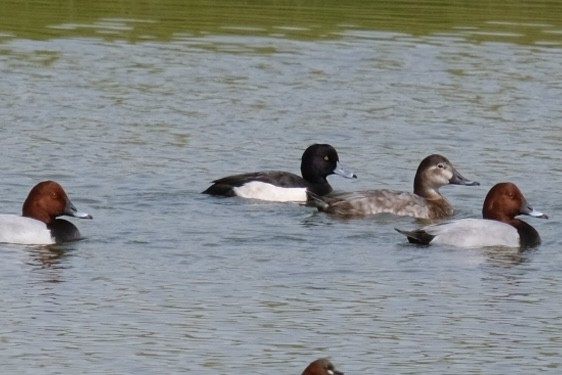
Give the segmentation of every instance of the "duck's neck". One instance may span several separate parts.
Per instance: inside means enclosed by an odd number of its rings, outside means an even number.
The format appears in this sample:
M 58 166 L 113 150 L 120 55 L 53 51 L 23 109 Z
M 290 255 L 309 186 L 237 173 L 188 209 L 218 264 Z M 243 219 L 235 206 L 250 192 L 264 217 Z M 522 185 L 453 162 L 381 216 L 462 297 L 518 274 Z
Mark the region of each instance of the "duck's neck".
M 317 195 L 322 196 L 326 195 L 332 192 L 333 190 L 331 186 L 325 181 L 323 182 L 315 183 L 308 183 L 308 190 L 312 192 Z
M 326 176 L 319 175 L 315 173 L 309 173 L 301 167 L 301 174 L 303 178 L 304 179 L 308 182 L 314 184 L 322 184 L 327 183 L 327 179 Z
M 444 218 L 453 215 L 454 211 L 453 207 L 445 197 L 441 195 L 437 188 L 428 185 L 423 183 L 421 178 L 416 178 L 414 181 L 414 194 L 415 194 L 425 199 L 429 208 L 431 212 L 430 217 L 437 219 Z
M 301 173 L 303 178 L 308 186 L 309 190 L 318 195 L 322 196 L 331 193 L 332 189 L 327 180 L 326 176 L 322 176 L 317 174 L 313 174 L 307 173 L 301 169 Z
M 430 200 L 445 199 L 440 193 L 437 188 L 428 185 L 423 183 L 420 179 L 416 178 L 414 182 L 414 194 Z
M 426 201 L 431 212 L 431 217 L 435 219 L 440 219 L 448 217 L 453 215 L 454 211 L 453 207 L 445 197 L 439 195 L 437 198 L 431 199 L 426 198 Z
M 33 209 L 32 210 L 26 200 L 26 204 L 24 204 L 22 211 L 22 216 L 32 218 L 48 224 L 52 223 L 55 219 L 56 218 L 52 217 L 47 213 L 43 210 Z
M 520 239 L 520 245 L 522 249 L 536 246 L 541 243 L 541 239 L 539 234 L 532 226 L 525 222 L 521 220 L 517 219 L 513 219 L 509 221 L 509 224 L 515 227 L 518 232 Z

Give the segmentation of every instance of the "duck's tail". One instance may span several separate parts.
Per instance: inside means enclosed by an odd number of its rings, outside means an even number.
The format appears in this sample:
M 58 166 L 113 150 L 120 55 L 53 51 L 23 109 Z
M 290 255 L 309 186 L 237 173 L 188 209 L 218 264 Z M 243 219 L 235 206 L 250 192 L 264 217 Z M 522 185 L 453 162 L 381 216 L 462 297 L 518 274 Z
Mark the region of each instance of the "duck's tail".
M 396 231 L 406 236 L 409 242 L 412 243 L 426 245 L 430 243 L 432 241 L 435 236 L 428 233 L 423 230 L 414 230 L 410 231 L 398 229 L 399 228 L 394 228 Z

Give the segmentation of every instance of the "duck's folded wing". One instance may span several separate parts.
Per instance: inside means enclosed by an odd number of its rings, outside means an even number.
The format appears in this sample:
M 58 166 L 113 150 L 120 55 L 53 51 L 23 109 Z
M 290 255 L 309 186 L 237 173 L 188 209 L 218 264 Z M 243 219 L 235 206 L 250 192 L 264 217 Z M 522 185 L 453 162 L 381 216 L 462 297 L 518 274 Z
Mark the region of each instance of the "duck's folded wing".
M 233 188 L 242 186 L 251 182 L 259 182 L 266 183 L 281 187 L 306 187 L 306 184 L 302 177 L 289 172 L 279 171 L 260 171 L 227 176 L 213 181 L 213 184 L 202 193 L 214 195 L 234 195 Z
M 402 216 L 425 217 L 428 215 L 428 208 L 424 199 L 412 193 L 385 189 L 378 189 L 376 190 L 370 190 L 351 192 L 343 192 L 333 193 L 320 198 L 321 202 L 317 201 L 314 205 L 323 211 L 340 216 L 363 216 L 382 213 L 389 213 Z

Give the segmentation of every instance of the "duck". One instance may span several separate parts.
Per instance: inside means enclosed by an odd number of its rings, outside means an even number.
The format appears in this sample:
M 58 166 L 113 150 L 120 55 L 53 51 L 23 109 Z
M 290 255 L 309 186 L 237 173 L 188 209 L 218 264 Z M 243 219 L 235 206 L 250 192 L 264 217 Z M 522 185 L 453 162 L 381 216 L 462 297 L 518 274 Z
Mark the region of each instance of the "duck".
M 519 215 L 527 215 L 537 218 L 549 219 L 547 215 L 532 208 L 518 187 L 513 182 L 500 182 L 491 188 L 485 198 L 482 210 L 483 219 L 471 218 L 461 219 L 427 226 L 411 231 L 394 228 L 400 233 L 406 236 L 410 243 L 429 245 L 444 245 L 465 248 L 498 247 L 529 248 L 538 246 L 541 242 L 540 234 L 529 224 L 515 217 Z
M 322 196 L 334 191 L 327 180 L 327 176 L 334 174 L 351 179 L 357 179 L 356 174 L 348 171 L 340 164 L 338 154 L 334 147 L 328 144 L 312 144 L 304 152 L 301 159 L 301 171 L 302 177 L 289 172 L 271 170 L 238 174 L 225 177 L 212 181 L 212 185 L 201 193 L 217 196 L 231 197 L 235 196 L 266 201 L 279 202 L 307 202 L 307 191 L 311 192 L 318 196 Z
M 65 215 L 83 219 L 93 219 L 90 214 L 79 212 L 70 200 L 60 184 L 51 180 L 47 180 L 38 183 L 32 188 L 23 204 L 21 216 L 12 214 L 0 214 L 0 243 L 8 243 L 34 245 L 47 245 L 78 240 L 82 238 L 81 234 L 77 227 L 68 221 L 57 217 Z
M 472 186 L 479 186 L 479 182 L 465 179 L 445 156 L 438 154 L 433 154 L 424 158 L 418 166 L 415 176 L 413 193 L 387 189 L 378 189 L 350 192 L 338 192 L 321 197 L 309 192 L 307 204 L 316 207 L 320 211 L 342 217 L 362 217 L 385 213 L 401 216 L 408 216 L 420 219 L 441 219 L 453 215 L 454 209 L 447 199 L 439 192 L 439 188 L 450 184 Z
M 302 375 L 344 375 L 343 372 L 338 371 L 335 367 L 331 361 L 325 358 L 321 358 L 312 362 L 307 366 Z

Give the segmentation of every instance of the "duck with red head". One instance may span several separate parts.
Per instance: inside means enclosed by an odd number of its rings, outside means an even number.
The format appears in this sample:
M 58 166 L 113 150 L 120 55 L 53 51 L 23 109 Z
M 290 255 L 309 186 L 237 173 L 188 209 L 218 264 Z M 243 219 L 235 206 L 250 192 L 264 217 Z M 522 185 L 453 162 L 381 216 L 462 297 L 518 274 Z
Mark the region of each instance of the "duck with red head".
M 92 219 L 91 215 L 79 212 L 70 200 L 61 185 L 54 181 L 42 181 L 32 188 L 22 207 L 22 216 L 6 214 L 0 216 L 0 242 L 26 244 L 51 244 L 77 240 L 82 238 L 80 232 L 71 222 L 57 218 L 63 215 L 86 219 Z
M 540 235 L 531 225 L 515 217 L 522 214 L 534 217 L 547 219 L 548 216 L 533 209 L 515 184 L 507 182 L 497 184 L 491 188 L 486 197 L 482 209 L 483 219 L 463 219 L 431 225 L 415 230 L 410 231 L 395 229 L 408 237 L 409 242 L 421 244 L 437 244 L 468 248 L 500 246 L 525 248 L 534 247 L 541 243 Z
M 310 363 L 301 375 L 344 375 L 343 372 L 336 370 L 332 362 L 325 358 L 320 358 Z

